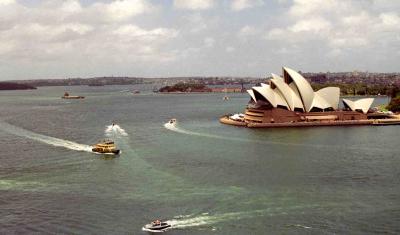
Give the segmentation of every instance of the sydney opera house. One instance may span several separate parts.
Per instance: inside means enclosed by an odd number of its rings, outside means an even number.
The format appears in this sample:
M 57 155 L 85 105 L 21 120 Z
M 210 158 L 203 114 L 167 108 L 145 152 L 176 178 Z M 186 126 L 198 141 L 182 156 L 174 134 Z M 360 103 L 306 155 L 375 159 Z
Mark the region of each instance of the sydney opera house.
M 374 124 L 370 117 L 368 113 L 374 100 L 373 98 L 365 98 L 354 101 L 346 99 L 342 99 L 344 108 L 339 109 L 340 91 L 339 87 L 327 87 L 314 92 L 310 84 L 302 75 L 290 68 L 283 67 L 282 77 L 272 73 L 272 79 L 269 80 L 269 84 L 263 84 L 253 87 L 247 91 L 251 98 L 241 119 L 232 119 L 227 116 L 220 119 L 222 123 L 236 125 L 252 127 L 296 126 L 333 125 L 351 125 Z

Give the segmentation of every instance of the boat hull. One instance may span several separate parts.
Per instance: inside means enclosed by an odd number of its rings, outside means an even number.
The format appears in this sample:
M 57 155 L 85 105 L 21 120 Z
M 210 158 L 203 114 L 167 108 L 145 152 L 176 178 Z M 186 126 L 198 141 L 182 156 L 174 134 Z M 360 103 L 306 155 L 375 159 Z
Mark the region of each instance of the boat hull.
M 94 152 L 104 154 L 112 154 L 116 155 L 120 154 L 120 150 L 118 149 L 113 150 L 109 151 L 105 151 L 101 149 L 96 148 L 92 148 L 92 152 Z
M 86 97 L 82 96 L 64 96 L 60 98 L 64 99 L 83 99 Z
M 150 224 L 145 225 L 142 229 L 143 231 L 154 232 L 163 232 L 171 228 L 171 225 L 169 224 L 165 224 L 158 226 L 154 226 Z

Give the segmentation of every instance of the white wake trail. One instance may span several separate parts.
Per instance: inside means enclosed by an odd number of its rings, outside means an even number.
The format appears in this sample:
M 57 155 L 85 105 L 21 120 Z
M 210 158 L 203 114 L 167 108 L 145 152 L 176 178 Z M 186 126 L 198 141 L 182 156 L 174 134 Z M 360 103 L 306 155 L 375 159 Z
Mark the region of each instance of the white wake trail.
M 291 212 L 295 213 L 300 212 L 307 208 L 314 208 L 320 206 L 316 204 L 312 204 L 310 205 L 296 206 L 285 208 L 278 207 L 276 208 L 270 208 L 254 210 L 222 213 L 215 214 L 211 215 L 208 213 L 203 213 L 199 215 L 183 215 L 177 216 L 172 219 L 165 221 L 170 224 L 172 229 L 182 229 L 191 227 L 208 226 L 215 226 L 219 223 L 230 221 L 234 221 L 232 223 L 239 220 L 245 219 L 249 219 L 259 217 L 269 216 L 286 215 Z M 307 229 L 312 228 L 304 225 L 294 225 L 300 227 Z M 215 229 L 215 227 L 212 228 Z
M 106 126 L 105 132 L 106 136 L 111 137 L 116 135 L 121 136 L 128 136 L 127 132 L 122 128 L 118 125 L 117 124 L 113 124 L 113 125 Z
M 176 123 L 171 124 L 170 122 L 164 124 L 164 127 L 169 130 L 179 133 L 195 136 L 212 138 L 217 139 L 234 141 L 243 142 L 263 144 L 279 145 L 286 146 L 298 146 L 314 148 L 319 148 L 332 149 L 337 150 L 338 146 L 331 145 L 313 144 L 294 143 L 284 142 L 279 142 L 275 141 L 246 139 L 242 138 L 230 137 L 220 136 L 216 135 L 197 132 L 189 131 L 182 128 L 178 127 Z M 383 149 L 379 148 L 367 147 L 349 146 L 346 146 L 347 149 L 356 150 L 363 150 L 380 151 Z M 390 151 L 390 149 L 388 149 L 384 151 Z M 338 147 L 343 148 L 343 145 Z
M 54 146 L 58 147 L 62 147 L 73 150 L 80 151 L 88 152 L 92 152 L 92 147 L 88 145 L 81 144 L 74 142 L 49 136 L 43 135 L 18 127 L 12 125 L 4 122 L 0 122 L 0 125 L 4 131 L 14 135 L 27 138 L 44 143 Z
M 206 137 L 220 139 L 230 139 L 225 137 L 214 135 L 208 134 L 196 132 L 186 130 L 178 127 L 176 123 L 171 124 L 170 122 L 164 124 L 164 127 L 169 130 L 180 133 L 185 134 L 196 136 Z
M 266 143 L 271 144 L 279 144 L 290 145 L 292 144 L 286 143 L 277 142 L 271 141 L 263 141 L 247 139 L 231 137 L 220 136 L 216 135 L 203 133 L 190 131 L 184 129 L 177 126 L 176 122 L 172 124 L 168 122 L 164 124 L 164 127 L 169 130 L 179 133 L 196 136 L 203 137 L 213 138 L 215 139 L 228 140 L 244 142 L 248 142 L 266 144 Z
M 219 214 L 209 215 L 208 213 L 204 213 L 200 215 L 196 216 L 191 215 L 181 216 L 176 217 L 173 219 L 165 221 L 170 224 L 171 224 L 172 228 L 181 229 L 190 227 L 209 226 L 213 225 L 230 220 L 235 221 L 248 218 L 252 218 L 265 215 L 268 213 L 268 215 L 273 215 L 282 214 L 285 212 L 279 211 L 272 211 L 268 209 L 263 210 L 258 210 L 239 212 L 231 212 Z

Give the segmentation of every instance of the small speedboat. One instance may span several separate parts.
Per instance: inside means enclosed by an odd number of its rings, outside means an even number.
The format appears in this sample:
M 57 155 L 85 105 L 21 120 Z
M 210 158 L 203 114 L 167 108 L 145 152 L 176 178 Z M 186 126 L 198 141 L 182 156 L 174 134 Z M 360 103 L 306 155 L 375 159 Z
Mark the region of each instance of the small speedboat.
M 95 152 L 105 154 L 111 154 L 118 155 L 120 152 L 120 150 L 116 148 L 115 144 L 113 141 L 107 140 L 105 140 L 93 146 L 92 151 Z
M 160 220 L 156 220 L 150 223 L 151 224 L 146 224 L 143 228 L 144 231 L 155 232 L 163 232 L 172 227 L 171 226 L 171 225 L 166 222 L 164 222 Z
M 170 119 L 168 123 L 171 124 L 176 124 L 177 120 L 175 119 L 171 119 L 171 121 Z

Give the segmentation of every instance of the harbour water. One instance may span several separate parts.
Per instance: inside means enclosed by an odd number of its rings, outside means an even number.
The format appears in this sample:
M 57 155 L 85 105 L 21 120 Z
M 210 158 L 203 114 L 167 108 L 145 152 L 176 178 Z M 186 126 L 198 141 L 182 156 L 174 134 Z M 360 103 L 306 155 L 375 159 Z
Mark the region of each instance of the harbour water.
M 46 87 L 30 91 L 1 91 L 0 96 L 0 137 L 1 141 L 0 164 L 0 234 L 147 234 L 141 230 L 143 225 L 157 218 L 167 220 L 175 227 L 166 234 L 351 234 L 400 233 L 400 181 L 399 126 L 330 127 L 279 129 L 251 129 L 223 125 L 218 122 L 220 115 L 242 111 L 250 98 L 245 94 L 232 94 L 228 101 L 221 99 L 225 94 L 155 94 L 150 92 L 151 88 L 119 86 L 83 87 Z M 122 152 L 120 157 L 113 158 L 91 153 L 89 146 L 104 138 L 113 138 Z M 87 97 L 81 100 L 64 100 L 60 98 L 64 92 Z M 176 118 L 179 122 L 175 127 L 164 124 L 171 118 Z M 125 90 L 149 90 L 136 95 Z M 376 104 L 387 102 L 387 98 L 377 98 Z M 119 126 L 109 127 L 113 121 Z

